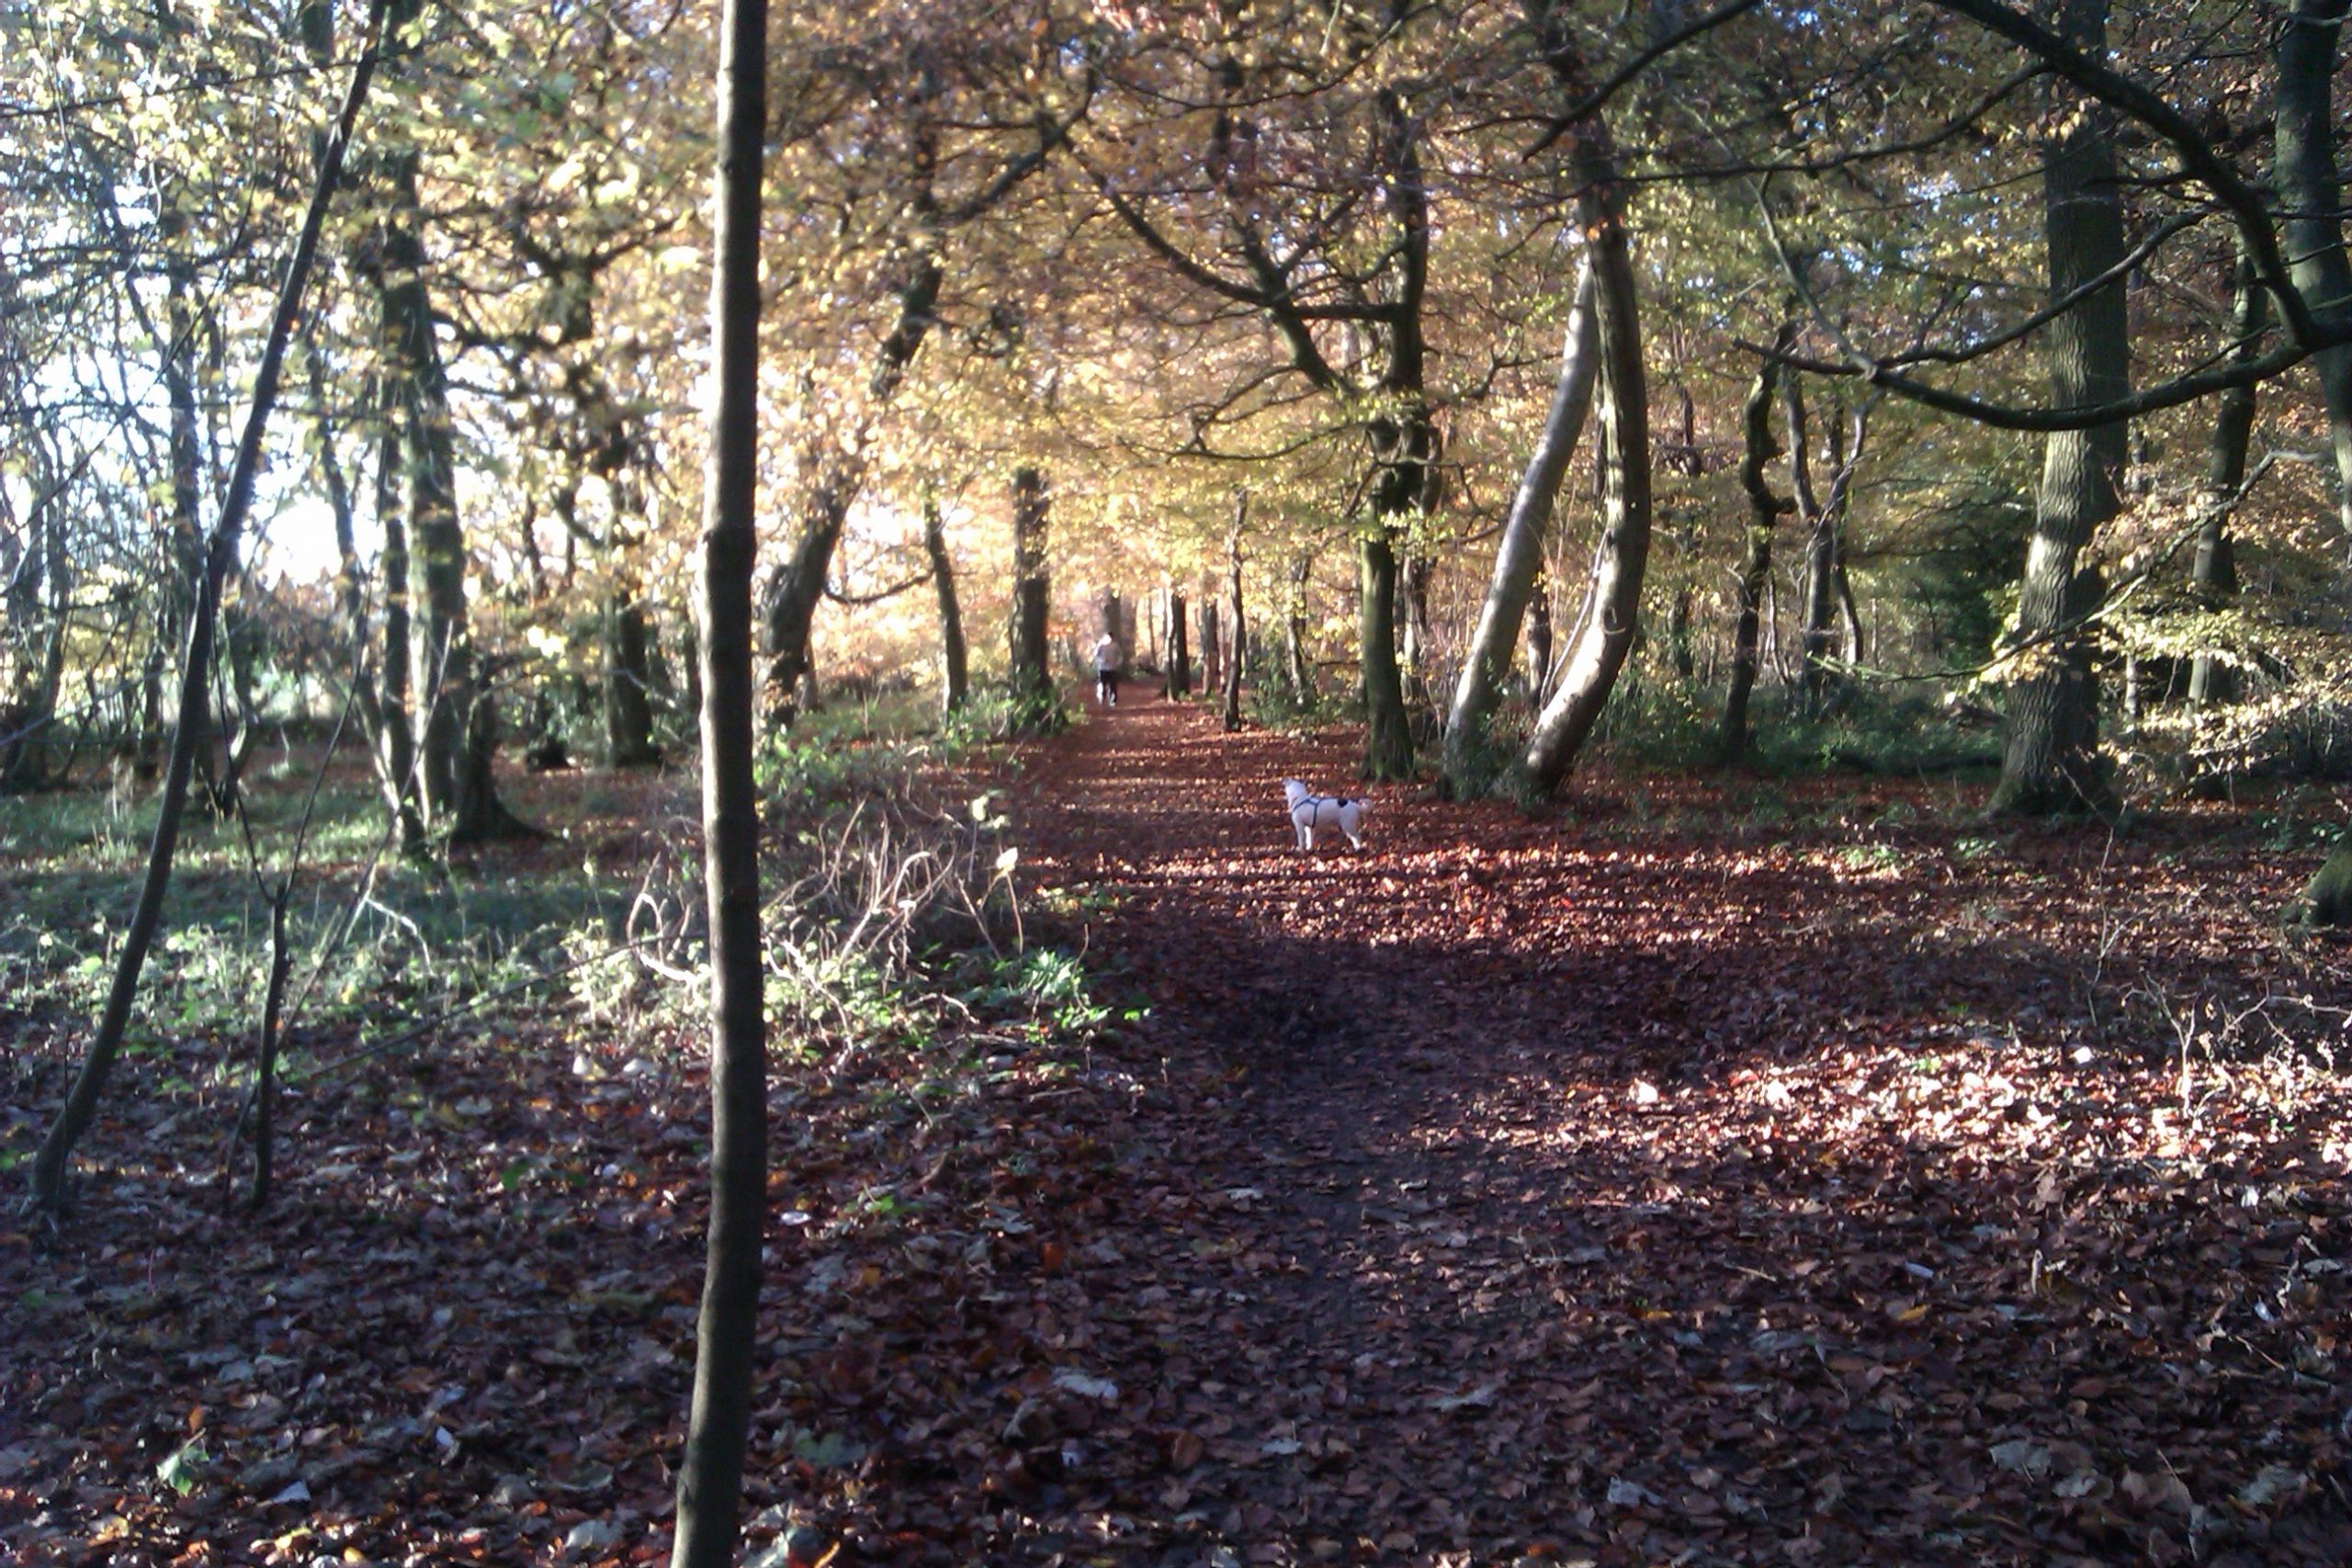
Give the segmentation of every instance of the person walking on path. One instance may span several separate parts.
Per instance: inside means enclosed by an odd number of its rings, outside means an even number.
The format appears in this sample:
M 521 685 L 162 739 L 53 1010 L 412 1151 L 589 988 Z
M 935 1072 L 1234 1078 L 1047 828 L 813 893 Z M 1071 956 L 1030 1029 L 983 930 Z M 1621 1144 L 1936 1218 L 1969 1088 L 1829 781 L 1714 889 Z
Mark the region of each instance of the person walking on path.
M 1111 635 L 1106 631 L 1093 646 L 1092 658 L 1096 674 L 1098 701 L 1106 708 L 1117 706 L 1117 675 L 1120 660 L 1118 646 Z

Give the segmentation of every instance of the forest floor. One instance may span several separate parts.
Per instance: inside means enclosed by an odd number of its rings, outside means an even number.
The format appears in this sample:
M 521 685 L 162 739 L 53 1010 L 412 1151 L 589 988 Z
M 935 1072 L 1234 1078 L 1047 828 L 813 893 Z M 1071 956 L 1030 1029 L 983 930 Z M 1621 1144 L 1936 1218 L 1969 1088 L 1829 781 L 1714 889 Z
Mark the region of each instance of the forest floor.
M 812 1525 L 847 1563 L 2339 1563 L 2352 1559 L 2352 1085 L 2330 1065 L 2346 1039 L 2346 955 L 2278 924 L 2312 855 L 2271 853 L 2258 812 L 2207 805 L 2105 828 L 1983 826 L 1953 784 L 1596 775 L 1543 815 L 1372 791 L 1365 851 L 1294 849 L 1278 781 L 1345 787 L 1349 738 L 1220 734 L 1203 709 L 1142 698 L 1018 756 L 1007 781 L 1032 950 L 1079 956 L 1084 987 L 1023 1027 L 973 1016 L 922 1049 L 777 1053 L 771 1267 L 749 1499 L 753 1561 L 777 1565 L 787 1523 Z M 553 1010 L 477 1019 L 309 1084 L 288 1109 L 287 1189 L 263 1218 L 224 1213 L 211 1179 L 222 1132 L 162 1087 L 194 1066 L 166 1047 L 130 1062 L 85 1151 L 81 1208 L 61 1232 L 0 1219 L 0 1557 L 37 1563 L 659 1562 L 691 1364 L 707 1114 L 692 1051 L 637 1053 Z M 17 1066 L 0 1148 L 18 1161 L 62 1089 L 81 1029 L 0 1003 Z

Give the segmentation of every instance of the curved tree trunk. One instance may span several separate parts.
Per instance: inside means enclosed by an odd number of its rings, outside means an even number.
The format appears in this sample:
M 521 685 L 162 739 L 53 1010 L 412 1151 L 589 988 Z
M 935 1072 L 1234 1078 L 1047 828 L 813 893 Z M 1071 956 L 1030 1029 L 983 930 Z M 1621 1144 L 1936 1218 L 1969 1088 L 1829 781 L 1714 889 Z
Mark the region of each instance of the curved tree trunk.
M 1483 793 L 1492 783 L 1487 731 L 1510 671 L 1510 660 L 1543 565 L 1544 547 L 1559 487 L 1589 411 L 1598 362 L 1591 264 L 1589 254 L 1579 263 L 1561 365 L 1547 414 L 1507 515 L 1488 588 L 1456 684 L 1443 737 L 1443 768 L 1448 785 L 1457 798 Z M 1540 694 L 1545 671 L 1531 660 L 1530 680 Z M 1543 662 L 1548 664 L 1550 636 L 1547 612 L 1543 619 Z
M 1585 606 L 1556 690 L 1539 716 L 1520 762 L 1525 793 L 1538 797 L 1554 794 L 1597 722 L 1634 639 L 1652 530 L 1652 471 L 1637 287 L 1615 174 L 1615 158 L 1605 127 L 1593 116 L 1567 132 L 1574 140 L 1570 165 L 1579 188 L 1577 215 L 1588 240 L 1595 283 L 1600 413 L 1597 468 L 1602 491 L 1602 534 Z M 1570 95 L 1581 95 L 1584 73 L 1572 41 L 1546 9 L 1546 59 Z
M 1781 451 L 1770 429 L 1771 404 L 1778 375 L 1777 361 L 1763 358 L 1743 404 L 1743 457 L 1739 478 L 1749 509 L 1745 552 L 1736 586 L 1736 608 L 1730 673 L 1719 739 L 1719 762 L 1727 769 L 1743 763 L 1749 747 L 1748 699 L 1758 670 L 1758 626 L 1764 591 L 1770 570 L 1773 536 L 1780 520 L 1795 503 L 1772 492 L 1765 476 L 1767 465 Z M 1775 346 L 1784 352 L 1794 341 L 1793 326 L 1783 325 Z M 1793 412 L 1791 452 L 1801 450 L 1796 439 Z
M 2035 523 L 2020 587 L 2002 776 L 1988 806 L 1995 814 L 2043 815 L 2108 808 L 2111 788 L 2098 749 L 2098 693 L 2090 619 L 2104 600 L 2103 573 L 2080 558 L 2097 532 L 2120 507 L 2116 483 L 2127 457 L 2127 428 L 2120 423 L 2048 435 Z M 2112 112 L 2096 103 L 2076 106 L 2050 152 L 2044 184 L 2046 235 L 2052 295 L 2063 297 L 2121 264 L 2125 254 L 2121 200 L 2112 141 Z M 2104 402 L 2128 394 L 2128 327 L 2125 288 L 2120 278 L 2093 292 L 2048 328 L 2053 402 L 2061 406 Z M 2066 0 L 2060 21 L 2070 40 L 2096 54 L 2105 49 L 2107 0 Z
M 766 602 L 770 724 L 788 723 L 808 661 L 810 630 L 848 513 L 865 486 L 873 423 L 891 404 L 931 327 L 944 276 L 933 236 L 921 235 L 909 276 L 899 289 L 898 321 L 881 346 L 867 389 L 866 425 L 834 451 L 810 458 L 817 478 L 808 493 L 789 558 L 772 579 Z

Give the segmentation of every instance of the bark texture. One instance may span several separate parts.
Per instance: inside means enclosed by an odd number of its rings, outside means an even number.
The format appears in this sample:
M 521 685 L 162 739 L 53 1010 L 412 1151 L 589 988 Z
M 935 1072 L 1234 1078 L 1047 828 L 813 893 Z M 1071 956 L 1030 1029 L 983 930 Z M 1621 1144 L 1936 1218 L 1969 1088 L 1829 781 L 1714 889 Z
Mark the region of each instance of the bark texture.
M 2098 748 L 2098 689 L 2091 618 L 2104 600 L 2103 574 L 2084 554 L 2099 527 L 2120 510 L 2118 480 L 2127 457 L 2127 426 L 2120 421 L 2088 430 L 2053 433 L 2045 438 L 2043 472 L 2019 594 L 2002 775 L 1988 807 L 1996 814 L 2046 815 L 2108 808 L 2111 791 Z M 2123 262 L 2125 243 L 2109 109 L 2086 101 L 2074 107 L 2049 150 L 2044 182 L 2046 248 L 2052 297 L 2068 295 Z M 2106 402 L 2129 393 L 2126 291 L 2120 277 L 2092 291 L 2045 330 L 2054 406 Z M 2107 0 L 2065 0 L 2060 21 L 2069 40 L 2095 54 L 2105 49 Z
M 1449 708 L 1442 745 L 1443 768 L 1449 787 L 1456 798 L 1483 794 L 1495 776 L 1489 728 L 1543 566 L 1545 541 L 1560 485 L 1589 414 L 1597 372 L 1598 348 L 1589 255 L 1579 264 L 1559 372 L 1545 419 L 1507 515 L 1491 578 Z M 1542 622 L 1543 661 L 1548 665 L 1550 637 L 1547 614 Z M 1531 683 L 1540 688 L 1545 671 L 1533 667 L 1533 639 L 1531 636 Z
M 688 1432 L 676 1485 L 673 1568 L 724 1568 L 734 1562 L 753 1381 L 766 1201 L 766 1065 L 758 885 L 759 827 L 753 771 L 754 708 L 752 581 L 756 558 L 759 244 L 766 67 L 766 0 L 724 0 L 721 20 L 711 316 L 716 364 L 699 579 L 702 803 L 711 973 L 712 1196 Z

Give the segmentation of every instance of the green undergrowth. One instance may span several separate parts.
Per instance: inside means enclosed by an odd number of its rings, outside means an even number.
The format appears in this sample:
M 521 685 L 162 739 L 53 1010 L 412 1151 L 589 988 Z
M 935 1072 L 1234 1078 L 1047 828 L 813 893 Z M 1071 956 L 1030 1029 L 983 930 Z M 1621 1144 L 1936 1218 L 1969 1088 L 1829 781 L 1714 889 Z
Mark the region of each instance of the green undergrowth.
M 535 785 L 530 815 L 548 837 L 447 864 L 382 853 L 382 806 L 369 787 L 321 790 L 288 911 L 293 962 L 286 1064 L 290 1078 L 356 1051 L 416 1049 L 469 1020 L 515 1034 L 587 1035 L 602 1055 L 695 1053 L 706 1030 L 701 851 L 687 782 L 654 813 L 641 806 L 646 781 L 593 772 L 552 776 Z M 1097 1022 L 1076 973 L 1024 943 L 1001 791 L 967 780 L 1018 715 L 1003 699 L 984 697 L 944 725 L 930 704 L 909 694 L 812 712 L 761 751 L 763 919 L 772 1033 L 783 1056 L 821 1061 L 874 1049 L 924 1049 L 978 1029 L 1022 1042 Z M 102 1005 L 154 818 L 152 799 L 127 806 L 99 791 L 0 799 L 0 1017 L 48 1019 L 77 1043 Z M 150 956 L 126 1050 L 178 1055 L 198 1040 L 223 1064 L 247 1055 L 268 973 L 269 905 L 239 826 L 191 811 L 159 939 Z M 311 781 L 280 768 L 253 780 L 254 838 L 270 881 L 282 873 Z

